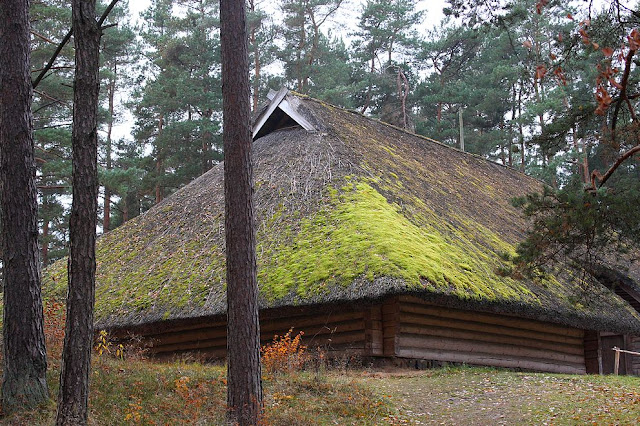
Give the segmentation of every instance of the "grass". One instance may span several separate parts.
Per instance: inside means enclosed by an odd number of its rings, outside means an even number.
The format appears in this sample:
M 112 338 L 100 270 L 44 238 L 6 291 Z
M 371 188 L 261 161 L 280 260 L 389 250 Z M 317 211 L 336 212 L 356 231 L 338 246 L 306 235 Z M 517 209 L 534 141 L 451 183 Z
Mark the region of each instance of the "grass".
M 264 377 L 265 407 L 264 425 L 387 424 L 636 424 L 640 414 L 640 377 L 631 377 L 559 375 L 478 368 L 459 367 L 424 371 L 404 371 L 388 373 L 373 373 L 369 370 L 308 372 L 295 372 Z M 158 363 L 142 360 L 127 361 L 101 356 L 94 360 L 91 379 L 90 425 L 142 425 L 223 424 L 226 386 L 225 367 L 189 362 Z M 53 401 L 40 409 L 1 419 L 3 425 L 49 425 L 54 423 L 55 405 Z M 52 368 L 48 376 L 53 397 L 58 384 L 58 368 Z
M 406 371 L 374 373 L 368 370 L 309 372 L 296 372 L 264 377 L 265 407 L 264 425 L 307 425 L 446 424 L 636 424 L 640 414 L 640 377 L 580 376 L 517 372 L 484 368 L 457 367 L 423 371 Z M 182 362 L 158 363 L 142 360 L 124 361 L 103 356 L 95 358 L 91 379 L 90 425 L 142 425 L 223 424 L 226 386 L 225 367 Z M 2 425 L 49 425 L 54 423 L 55 405 L 52 401 L 41 409 L 2 419 Z M 48 377 L 52 392 L 57 388 L 57 369 L 53 368 Z
M 105 335 L 100 333 L 92 360 L 89 425 L 184 425 L 188 424 L 209 425 L 224 424 L 226 400 L 226 367 L 182 360 L 161 363 L 143 359 L 144 352 L 126 347 L 122 356 L 119 346 L 113 345 Z M 394 411 L 387 399 L 358 381 L 357 377 L 341 374 L 327 374 L 324 368 L 317 367 L 313 372 L 289 371 L 285 374 L 278 371 L 263 374 L 264 402 L 264 425 L 277 425 L 356 424 L 379 424 Z M 45 333 L 50 367 L 47 376 L 51 399 L 48 403 L 38 409 L 4 417 L 0 416 L 0 423 L 4 425 L 51 425 L 55 423 L 56 403 L 59 380 L 65 313 L 63 304 L 50 302 L 45 305 Z M 305 349 L 296 347 L 287 353 L 302 353 Z

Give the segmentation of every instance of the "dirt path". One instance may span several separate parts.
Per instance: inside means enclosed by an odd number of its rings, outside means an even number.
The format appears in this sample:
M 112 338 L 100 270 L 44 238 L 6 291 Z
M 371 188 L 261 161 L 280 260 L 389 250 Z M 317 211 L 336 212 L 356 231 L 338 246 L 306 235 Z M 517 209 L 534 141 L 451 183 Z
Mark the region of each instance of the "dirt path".
M 398 410 L 397 415 L 389 419 L 390 423 L 401 424 L 510 425 L 535 424 L 638 424 L 640 417 L 640 378 L 625 378 L 590 376 L 570 376 L 521 373 L 484 369 L 459 368 L 418 372 L 394 372 L 365 374 L 362 380 L 392 400 Z

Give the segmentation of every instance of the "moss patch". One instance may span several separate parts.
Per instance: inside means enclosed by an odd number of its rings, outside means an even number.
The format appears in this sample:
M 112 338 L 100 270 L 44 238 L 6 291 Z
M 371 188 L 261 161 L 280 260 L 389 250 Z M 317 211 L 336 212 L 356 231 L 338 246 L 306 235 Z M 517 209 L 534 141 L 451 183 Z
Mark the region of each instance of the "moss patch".
M 132 221 L 116 233 L 106 235 L 99 239 L 96 249 L 97 264 L 96 281 L 96 300 L 95 313 L 97 321 L 125 315 L 130 316 L 143 312 L 155 311 L 161 313 L 163 319 L 167 319 L 173 314 L 202 307 L 209 297 L 213 284 L 220 283 L 224 273 L 224 256 L 217 246 L 213 249 L 209 246 L 205 235 L 194 239 L 191 233 L 184 233 L 179 240 L 157 230 L 142 232 L 126 232 L 136 228 L 136 221 Z M 45 295 L 49 297 L 65 298 L 68 283 L 66 261 L 62 260 L 46 269 L 44 276 Z M 170 212 L 168 208 L 164 206 L 163 213 Z M 218 229 L 215 225 L 209 229 Z
M 267 241 L 262 248 L 266 250 L 265 262 L 260 271 L 261 293 L 269 299 L 278 299 L 292 292 L 303 298 L 316 292 L 329 291 L 333 285 L 348 285 L 359 276 L 371 281 L 379 276 L 404 279 L 408 287 L 456 295 L 465 298 L 493 300 L 501 299 L 521 300 L 523 295 L 531 295 L 526 288 L 512 279 L 497 276 L 494 271 L 501 263 L 501 259 L 491 253 L 507 247 L 514 249 L 488 230 L 473 235 L 484 240 L 480 242 L 465 237 L 465 231 L 447 226 L 438 230 L 438 222 L 418 226 L 402 214 L 400 205 L 391 203 L 366 181 L 346 184 L 338 193 L 332 191 L 330 205 L 313 216 L 302 221 L 299 232 L 290 231 L 282 238 Z M 485 245 L 497 245 L 488 252 Z M 482 225 L 474 224 L 475 230 Z

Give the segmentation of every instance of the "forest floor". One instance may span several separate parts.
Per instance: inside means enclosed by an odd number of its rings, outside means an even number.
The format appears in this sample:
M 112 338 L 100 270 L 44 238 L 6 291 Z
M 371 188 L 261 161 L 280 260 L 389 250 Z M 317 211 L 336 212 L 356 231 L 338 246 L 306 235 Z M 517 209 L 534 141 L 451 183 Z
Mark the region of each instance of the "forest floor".
M 375 371 L 369 369 L 347 370 L 343 369 L 297 372 L 264 376 L 265 408 L 264 425 L 401 425 L 444 424 L 448 425 L 551 424 L 637 424 L 640 417 L 640 377 L 580 376 L 517 372 L 484 368 L 453 367 L 422 371 L 410 370 Z M 159 363 L 141 360 L 125 361 L 103 356 L 95 358 L 92 377 L 90 425 L 142 424 L 149 425 L 181 425 L 186 424 L 209 425 L 223 424 L 226 386 L 225 367 L 189 362 Z M 48 425 L 54 423 L 55 413 L 54 394 L 51 403 L 37 410 L 0 419 L 0 424 L 21 425 Z M 49 374 L 49 382 L 52 393 L 57 391 L 58 370 L 54 366 Z
M 528 373 L 482 368 L 455 367 L 416 372 L 410 371 L 383 372 L 366 375 L 359 381 L 388 396 L 397 413 L 390 417 L 398 424 L 492 425 L 555 425 L 562 424 L 635 425 L 640 422 L 640 377 L 587 376 Z
M 288 333 L 263 348 L 264 425 L 413 425 L 434 424 L 457 425 L 520 425 L 561 424 L 636 425 L 640 416 L 640 377 L 619 376 L 567 375 L 528 373 L 477 367 L 445 367 L 431 370 L 379 369 L 368 368 L 352 358 L 328 360 L 321 351 L 307 351 L 300 343 L 300 335 L 292 339 Z M 89 425 L 221 425 L 225 423 L 226 389 L 226 366 L 199 363 L 193 358 L 185 358 L 171 362 L 157 362 L 146 359 L 144 350 L 113 345 L 107 334 L 101 331 L 92 360 Z M 3 417 L 0 406 L 0 425 L 54 425 L 64 330 L 64 310 L 61 304 L 48 304 L 45 308 L 45 332 L 49 367 L 47 378 L 51 398 L 48 403 L 34 410 Z

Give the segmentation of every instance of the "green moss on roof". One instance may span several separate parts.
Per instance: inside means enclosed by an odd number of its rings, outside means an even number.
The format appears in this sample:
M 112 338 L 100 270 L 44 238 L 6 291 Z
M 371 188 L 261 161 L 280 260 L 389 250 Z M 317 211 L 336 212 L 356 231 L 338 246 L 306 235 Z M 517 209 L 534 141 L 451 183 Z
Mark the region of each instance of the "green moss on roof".
M 202 234 L 200 239 L 196 239 L 188 232 L 176 240 L 176 234 L 159 229 L 153 229 L 140 232 L 140 218 L 136 218 L 117 232 L 107 234 L 99 240 L 96 251 L 97 263 L 96 309 L 95 314 L 98 320 L 120 315 L 132 317 L 151 309 L 163 312 L 163 317 L 168 318 L 175 314 L 202 307 L 207 300 L 213 283 L 221 283 L 225 273 L 223 256 L 219 247 L 210 247 L 206 240 L 206 234 Z M 66 294 L 67 279 L 66 262 L 61 261 L 46 270 L 45 285 L 49 296 L 61 298 Z M 159 209 L 160 214 L 169 214 L 172 206 L 165 206 Z
M 437 222 L 419 226 L 413 223 L 402 214 L 400 206 L 389 202 L 366 181 L 351 183 L 342 188 L 339 195 L 333 195 L 330 204 L 310 218 L 303 220 L 299 231 L 294 235 L 280 236 L 264 243 L 266 261 L 260 270 L 261 291 L 267 298 L 276 299 L 294 292 L 303 299 L 317 292 L 329 292 L 335 285 L 346 286 L 360 276 L 371 282 L 380 277 L 401 278 L 410 289 L 450 294 L 463 298 L 494 300 L 502 299 L 519 300 L 531 293 L 522 284 L 512 279 L 498 276 L 494 270 L 503 265 L 500 257 L 486 253 L 486 248 L 465 234 L 474 235 L 483 226 L 471 222 L 469 230 L 453 229 Z M 482 235 L 489 238 L 482 243 L 495 244 L 494 250 L 514 249 L 490 231 L 482 228 Z

